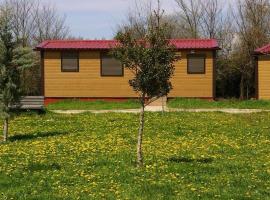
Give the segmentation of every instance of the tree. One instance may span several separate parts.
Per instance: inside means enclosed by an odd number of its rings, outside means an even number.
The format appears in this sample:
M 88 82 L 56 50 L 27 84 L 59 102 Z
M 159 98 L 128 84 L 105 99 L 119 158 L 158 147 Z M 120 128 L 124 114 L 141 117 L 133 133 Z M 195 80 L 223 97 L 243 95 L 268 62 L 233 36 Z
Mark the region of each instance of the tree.
M 153 7 L 155 4 L 153 0 L 145 1 L 135 0 L 132 8 L 128 13 L 126 18 L 127 20 L 123 23 L 117 26 L 116 33 L 125 31 L 129 30 L 129 31 L 132 35 L 132 37 L 139 39 L 145 37 L 143 36 L 147 33 L 148 27 L 148 26 L 151 22 L 153 17 L 156 17 L 152 15 Z M 183 37 L 181 30 L 178 26 L 176 18 L 174 15 L 168 15 L 164 13 L 160 21 L 161 26 L 166 24 L 167 28 L 166 29 L 166 36 L 168 39 L 171 38 L 176 38 L 180 35 Z
M 65 39 L 69 38 L 69 29 L 66 24 L 65 17 L 58 14 L 54 6 L 52 6 L 47 3 L 41 3 L 40 1 L 26 0 L 4 0 L 0 2 L 0 12 L 7 12 L 8 10 L 9 16 L 10 26 L 13 34 L 17 49 L 14 53 L 15 59 L 19 56 L 24 56 L 19 60 L 21 61 L 25 59 L 26 63 L 32 62 L 32 66 L 20 67 L 22 81 L 21 83 L 22 91 L 24 95 L 40 95 L 41 75 L 41 70 L 38 59 L 40 59 L 39 55 L 36 54 L 29 50 L 39 43 L 49 39 Z M 20 63 L 21 66 L 26 64 Z
M 11 18 L 12 30 L 14 34 L 15 38 L 17 44 L 19 44 L 24 47 L 25 47 L 31 44 L 33 35 L 35 32 L 36 26 L 35 22 L 38 12 L 36 12 L 37 9 L 39 5 L 39 1 L 19 0 L 7 0 L 4 2 L 5 6 L 10 8 L 12 12 L 11 13 Z
M 0 38 L 2 45 L 2 59 L 0 63 L 0 116 L 4 119 L 3 132 L 3 140 L 7 142 L 8 134 L 8 129 L 9 119 L 11 115 L 11 110 L 10 106 L 18 104 L 20 97 L 20 77 L 18 67 L 12 63 L 13 57 L 13 53 L 15 46 L 9 21 L 8 16 L 3 16 L 0 26 Z
M 197 38 L 201 37 L 200 36 L 200 27 L 203 14 L 203 10 L 201 5 L 200 0 L 175 0 L 180 10 L 180 12 L 178 12 L 179 17 L 180 15 L 180 20 L 182 27 L 185 31 L 188 37 Z
M 132 8 L 128 13 L 126 17 L 127 20 L 122 24 L 117 26 L 117 33 L 127 31 L 127 28 L 132 35 L 132 37 L 133 37 L 138 39 L 143 37 L 146 34 L 147 30 L 147 25 L 149 21 L 149 18 L 151 14 L 152 1 L 145 2 L 141 3 L 143 2 L 136 0 L 134 2 L 133 10 Z
M 65 39 L 69 38 L 69 33 L 70 31 L 68 26 L 66 25 L 65 16 L 62 16 L 58 15 L 57 10 L 53 7 L 48 5 L 44 5 L 37 8 L 36 12 L 38 12 L 37 16 L 35 19 L 36 31 L 34 35 L 33 34 L 33 39 L 35 43 L 40 43 L 46 40 L 61 39 Z
M 223 14 L 224 6 L 219 0 L 203 0 L 205 1 L 201 1 L 200 3 L 203 9 L 202 15 L 201 26 L 200 24 L 202 31 L 202 35 L 207 38 L 216 38 L 220 35 L 217 34 L 221 31 L 219 30 L 223 30 L 224 22 L 227 21 L 223 19 L 227 16 Z
M 250 94 L 250 90 L 254 90 L 254 66 L 253 53 L 255 49 L 269 42 L 270 38 L 270 0 L 238 0 L 237 8 L 234 14 L 236 21 L 238 29 L 237 28 L 238 41 L 235 48 L 234 55 L 237 65 L 235 66 L 241 75 L 240 86 L 240 99 L 249 98 Z
M 39 93 L 40 88 L 40 84 L 38 84 L 40 79 L 39 59 L 38 54 L 31 49 L 33 48 L 27 47 L 17 47 L 14 51 L 13 61 L 12 62 L 15 66 L 19 66 L 20 77 L 21 81 L 21 90 L 23 94 L 34 95 Z
M 68 38 L 69 34 L 69 29 L 66 24 L 65 17 L 58 14 L 54 6 L 49 5 L 48 3 L 44 4 L 40 3 L 40 1 L 24 0 L 6 0 L 0 3 L 0 7 L 3 9 L 10 9 L 10 17 L 12 32 L 14 33 L 15 39 L 17 44 L 23 47 L 31 46 L 35 46 L 36 44 L 48 39 L 63 39 Z
M 159 6 L 157 10 L 153 12 L 151 20 L 149 22 L 147 30 L 144 36 L 140 39 L 134 38 L 132 32 L 128 29 L 122 32 L 119 32 L 116 38 L 120 44 L 113 50 L 113 55 L 122 62 L 126 69 L 130 70 L 135 76 L 128 82 L 133 89 L 138 94 L 141 106 L 139 130 L 138 132 L 137 155 L 137 166 L 139 167 L 143 166 L 143 160 L 142 147 L 144 124 L 144 116 L 145 106 L 151 102 L 154 99 L 167 95 L 172 88 L 170 80 L 174 71 L 174 61 L 176 61 L 176 55 L 174 47 L 170 45 L 166 37 L 166 25 L 161 26 L 160 22 L 162 17 L 162 14 Z

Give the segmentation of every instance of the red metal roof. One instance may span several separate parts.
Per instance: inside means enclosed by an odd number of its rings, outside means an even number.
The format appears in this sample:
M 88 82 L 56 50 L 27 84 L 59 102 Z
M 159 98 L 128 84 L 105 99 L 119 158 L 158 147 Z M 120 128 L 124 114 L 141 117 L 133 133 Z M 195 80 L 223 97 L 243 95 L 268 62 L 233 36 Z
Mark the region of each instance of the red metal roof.
M 270 52 L 270 44 L 267 45 L 262 47 L 255 50 L 255 53 L 260 54 L 269 54 Z
M 116 46 L 118 41 L 114 40 L 47 40 L 49 41 L 45 41 L 37 46 L 35 50 L 62 50 L 67 49 L 88 50 L 93 50 L 97 49 L 101 50 L 110 49 Z M 173 45 L 178 49 L 214 49 L 219 49 L 217 40 L 213 39 L 171 39 L 170 42 Z

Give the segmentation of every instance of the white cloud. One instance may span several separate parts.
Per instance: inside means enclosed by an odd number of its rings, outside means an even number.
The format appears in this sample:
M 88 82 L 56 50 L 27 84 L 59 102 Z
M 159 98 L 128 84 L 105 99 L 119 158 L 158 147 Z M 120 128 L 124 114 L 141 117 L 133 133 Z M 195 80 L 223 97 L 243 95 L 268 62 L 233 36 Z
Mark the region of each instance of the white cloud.
M 41 2 L 48 3 L 48 2 L 54 5 L 58 8 L 58 10 L 66 12 L 77 12 L 81 11 L 83 12 L 87 11 L 91 12 L 111 12 L 120 11 L 127 8 L 130 3 L 133 0 L 41 0 Z
M 54 5 L 61 14 L 65 14 L 67 18 L 67 24 L 70 26 L 72 34 L 78 36 L 83 36 L 89 38 L 102 37 L 111 38 L 118 24 L 120 24 L 124 21 L 126 17 L 128 12 L 135 9 L 135 0 L 40 0 L 41 3 Z M 162 7 L 167 13 L 172 13 L 179 9 L 176 4 L 175 0 L 161 0 Z M 157 0 L 136 0 L 143 3 L 148 3 L 152 1 L 154 5 Z M 230 2 L 236 1 L 234 0 L 222 0 L 226 6 Z
M 127 8 L 133 9 L 135 0 L 41 0 L 41 2 L 45 3 L 49 3 L 56 6 L 57 7 L 59 11 L 66 12 L 88 12 L 86 11 L 93 12 L 108 12 L 112 13 L 117 12 L 125 12 L 129 9 Z M 174 0 L 162 0 L 162 6 L 163 6 L 165 10 L 172 11 L 175 4 L 174 5 Z M 146 2 L 151 1 L 149 0 L 141 0 L 139 1 Z

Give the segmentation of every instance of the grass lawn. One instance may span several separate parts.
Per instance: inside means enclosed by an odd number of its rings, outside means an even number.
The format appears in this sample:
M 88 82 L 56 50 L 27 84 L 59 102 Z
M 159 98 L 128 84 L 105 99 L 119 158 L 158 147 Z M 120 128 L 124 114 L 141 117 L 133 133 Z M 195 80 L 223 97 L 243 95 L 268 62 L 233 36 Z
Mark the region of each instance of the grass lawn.
M 0 144 L 0 199 L 76 199 L 193 199 L 270 199 L 270 113 L 265 113 L 238 115 L 215 113 L 147 113 L 144 143 L 145 166 L 142 170 L 135 167 L 136 136 L 137 135 L 138 115 L 130 114 L 100 114 L 60 115 L 49 113 L 43 115 L 31 114 L 22 114 L 13 120 L 10 127 L 11 141 L 6 144 Z
M 47 109 L 52 110 L 102 110 L 121 109 L 135 109 L 140 107 L 139 102 L 135 100 L 130 100 L 122 102 L 108 102 L 99 100 L 97 101 L 89 101 L 71 100 L 65 100 L 50 104 L 47 107 Z
M 270 109 L 270 101 L 264 100 L 248 100 L 242 101 L 234 99 L 228 100 L 212 101 L 200 99 L 191 99 L 179 98 L 175 98 L 177 99 L 169 100 L 168 105 L 168 107 L 173 108 L 229 108 L 248 109 Z

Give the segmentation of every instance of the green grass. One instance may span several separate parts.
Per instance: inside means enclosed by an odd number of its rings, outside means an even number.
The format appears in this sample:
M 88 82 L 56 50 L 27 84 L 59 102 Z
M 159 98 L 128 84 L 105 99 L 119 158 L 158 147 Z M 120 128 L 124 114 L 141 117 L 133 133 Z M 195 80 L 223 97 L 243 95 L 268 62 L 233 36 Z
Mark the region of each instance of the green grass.
M 250 100 L 242 101 L 234 99 L 227 100 L 213 101 L 198 99 L 177 98 L 168 101 L 168 107 L 171 108 L 195 108 L 193 109 L 200 108 L 228 108 L 251 109 L 270 109 L 270 101 L 264 100 Z M 68 100 L 65 100 L 50 104 L 47 107 L 48 110 L 101 110 L 124 109 L 135 109 L 140 107 L 139 102 L 135 100 L 131 100 L 120 102 L 115 102 L 99 101 L 101 100 L 96 101 L 92 101 Z
M 10 142 L 0 145 L 0 198 L 21 200 L 42 199 L 164 199 L 238 199 L 269 199 L 270 193 L 270 113 L 236 115 L 217 113 L 147 113 L 144 140 L 144 148 L 145 166 L 142 170 L 135 168 L 136 142 L 138 115 L 130 114 L 100 114 L 60 115 L 48 113 L 43 115 L 29 114 L 22 114 L 10 122 Z
M 242 101 L 234 99 L 226 100 L 214 101 L 199 99 L 176 98 L 176 99 L 169 100 L 168 105 L 171 108 L 229 108 L 248 109 L 270 109 L 270 101 L 264 100 L 248 100 Z
M 131 100 L 120 102 L 110 102 L 98 100 L 96 101 L 91 101 L 71 100 L 64 100 L 55 103 L 49 104 L 47 107 L 47 109 L 52 110 L 102 110 L 121 109 L 131 109 L 138 108 L 140 107 L 139 102 L 135 100 Z

